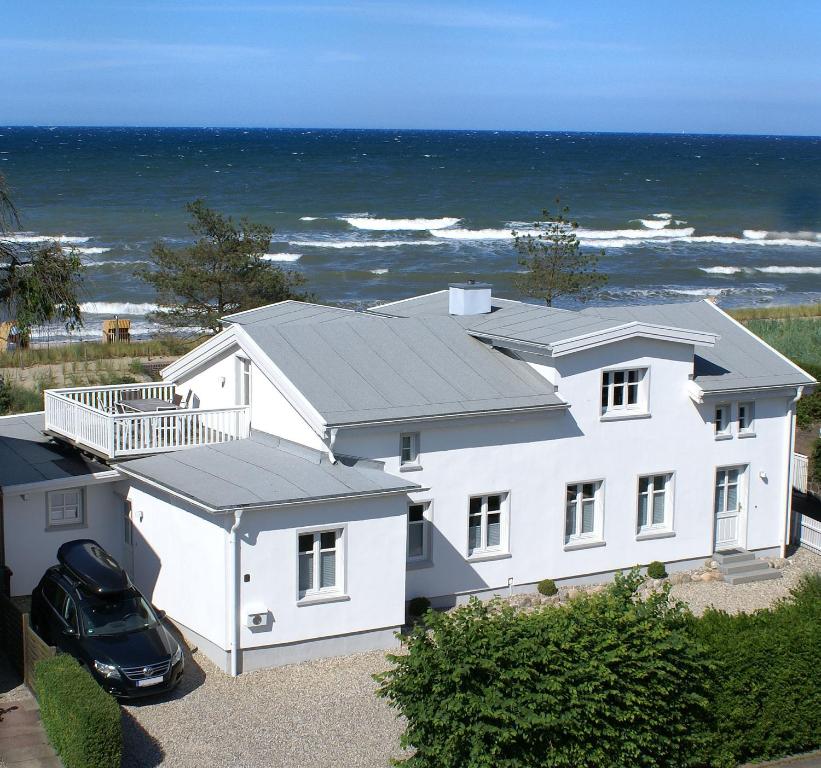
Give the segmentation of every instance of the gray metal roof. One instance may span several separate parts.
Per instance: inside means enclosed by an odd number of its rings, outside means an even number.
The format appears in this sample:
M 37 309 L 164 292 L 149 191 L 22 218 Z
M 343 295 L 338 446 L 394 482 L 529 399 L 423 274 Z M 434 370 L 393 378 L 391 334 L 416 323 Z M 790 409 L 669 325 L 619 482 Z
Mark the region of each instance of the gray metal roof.
M 7 488 L 12 486 L 86 476 L 95 473 L 108 471 L 109 467 L 84 457 L 77 451 L 55 441 L 44 435 L 44 414 L 40 412 L 0 418 L 0 488 Z
M 719 338 L 713 348 L 699 347 L 694 356 L 695 381 L 706 391 L 801 385 L 814 381 L 706 301 L 697 301 L 657 304 L 588 307 L 580 310 L 564 310 L 493 297 L 491 314 L 457 318 L 471 333 L 534 343 L 549 344 L 568 338 L 637 321 L 717 334 Z M 378 307 L 374 311 L 408 317 L 429 315 L 444 316 L 448 314 L 448 296 L 446 290 Z
M 564 407 L 564 402 L 554 394 L 554 387 L 527 364 L 470 337 L 459 323 L 449 317 L 396 318 L 349 312 L 342 314 L 319 313 L 298 320 L 286 315 L 283 322 L 269 316 L 259 322 L 240 322 L 244 331 L 299 389 L 330 426 L 347 424 L 417 419 L 504 410 Z
M 262 507 L 374 494 L 401 493 L 419 489 L 417 484 L 384 472 L 379 462 L 338 457 L 338 464 L 332 464 L 326 454 L 261 432 L 252 431 L 251 438 L 120 462 L 117 466 L 124 472 L 148 480 L 191 499 L 210 510 L 221 511 L 243 507 Z

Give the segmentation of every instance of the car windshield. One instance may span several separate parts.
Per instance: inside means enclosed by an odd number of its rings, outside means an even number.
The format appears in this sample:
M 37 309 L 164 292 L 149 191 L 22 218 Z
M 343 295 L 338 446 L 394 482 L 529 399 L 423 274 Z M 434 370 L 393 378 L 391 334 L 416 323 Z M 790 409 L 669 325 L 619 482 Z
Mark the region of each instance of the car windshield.
M 120 595 L 112 597 L 89 597 L 80 604 L 85 634 L 89 636 L 114 635 L 150 628 L 157 624 L 156 615 L 144 599 L 139 595 Z

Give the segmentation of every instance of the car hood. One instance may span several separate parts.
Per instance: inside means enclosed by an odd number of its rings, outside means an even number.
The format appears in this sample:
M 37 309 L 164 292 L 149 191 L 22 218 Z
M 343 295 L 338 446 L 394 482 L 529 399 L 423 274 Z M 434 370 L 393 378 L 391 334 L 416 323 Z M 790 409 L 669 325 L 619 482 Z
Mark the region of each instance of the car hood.
M 167 660 L 177 647 L 177 643 L 162 625 L 150 628 L 117 635 L 107 635 L 85 636 L 82 643 L 85 651 L 90 657 L 99 661 L 122 667 L 147 666 Z

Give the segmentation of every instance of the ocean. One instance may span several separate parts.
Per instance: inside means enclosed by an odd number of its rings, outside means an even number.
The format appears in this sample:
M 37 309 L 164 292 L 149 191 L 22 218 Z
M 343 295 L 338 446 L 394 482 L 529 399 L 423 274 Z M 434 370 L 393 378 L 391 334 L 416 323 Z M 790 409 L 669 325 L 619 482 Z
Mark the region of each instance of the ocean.
M 7 177 L 23 220 L 18 239 L 58 238 L 80 251 L 87 266 L 83 297 L 88 326 L 78 334 L 97 337 L 102 317 L 131 317 L 137 333 L 152 330 L 143 316 L 156 305 L 152 289 L 133 275 L 159 239 L 181 246 L 191 241 L 185 204 L 199 197 L 219 211 L 275 227 L 267 259 L 306 274 L 309 288 L 320 300 L 358 307 L 441 289 L 451 281 L 475 278 L 491 282 L 497 295 L 516 296 L 511 282 L 518 269 L 510 230 L 525 230 L 557 196 L 571 208 L 583 246 L 606 251 L 599 265 L 611 278 L 598 303 L 679 300 L 716 294 L 724 307 L 821 301 L 821 138 L 459 131 L 95 128 L 12 128 L 0 128 L 0 171 Z

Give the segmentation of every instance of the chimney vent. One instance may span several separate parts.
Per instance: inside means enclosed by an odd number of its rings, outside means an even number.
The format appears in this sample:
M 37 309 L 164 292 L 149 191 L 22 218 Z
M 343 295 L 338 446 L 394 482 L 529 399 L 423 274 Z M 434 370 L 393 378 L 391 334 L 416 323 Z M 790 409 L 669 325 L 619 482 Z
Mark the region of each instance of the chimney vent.
M 485 314 L 491 312 L 491 303 L 492 285 L 485 283 L 478 283 L 472 280 L 462 283 L 454 283 L 449 285 L 449 314 L 463 316 Z

